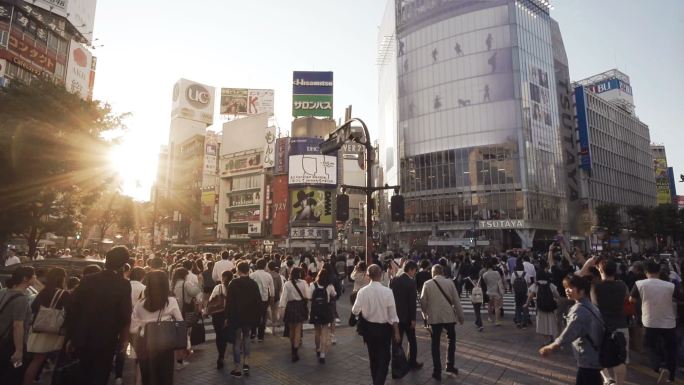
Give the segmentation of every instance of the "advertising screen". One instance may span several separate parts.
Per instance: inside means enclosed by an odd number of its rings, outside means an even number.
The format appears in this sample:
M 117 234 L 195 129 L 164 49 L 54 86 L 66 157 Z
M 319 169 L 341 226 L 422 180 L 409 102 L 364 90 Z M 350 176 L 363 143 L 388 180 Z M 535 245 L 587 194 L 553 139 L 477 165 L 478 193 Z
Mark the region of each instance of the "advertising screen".
M 291 155 L 289 158 L 289 183 L 292 185 L 297 184 L 316 185 L 314 184 L 337 185 L 337 157 L 325 155 L 312 155 Z
M 654 161 L 656 187 L 657 197 L 657 204 L 667 204 L 672 203 L 672 200 L 670 192 L 670 186 L 668 174 L 667 169 L 667 163 L 665 158 L 655 158 Z
M 333 213 L 332 209 L 334 196 L 334 190 L 326 190 L 307 187 L 303 188 L 290 190 L 290 221 L 293 223 L 301 223 L 323 225 L 333 225 Z

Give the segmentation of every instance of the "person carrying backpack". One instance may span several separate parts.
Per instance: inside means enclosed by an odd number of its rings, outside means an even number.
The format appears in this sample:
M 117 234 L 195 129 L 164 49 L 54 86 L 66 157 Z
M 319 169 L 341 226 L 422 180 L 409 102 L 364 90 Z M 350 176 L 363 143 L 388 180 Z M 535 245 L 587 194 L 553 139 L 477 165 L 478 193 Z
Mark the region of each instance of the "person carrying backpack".
M 600 312 L 589 300 L 591 284 L 589 280 L 577 275 L 564 278 L 563 283 L 567 297 L 575 302 L 569 312 L 567 325 L 558 338 L 539 350 L 540 356 L 547 356 L 565 344 L 571 342 L 573 353 L 577 364 L 576 385 L 603 385 L 603 380 L 600 373 L 602 366 L 599 359 L 599 352 L 597 348 L 603 340 L 604 330 Z
M 475 325 L 479 332 L 481 332 L 484 330 L 481 315 L 481 308 L 484 302 L 484 291 L 482 287 L 482 277 L 479 277 L 477 281 L 473 281 L 470 277 L 465 278 L 470 284 L 472 288 L 470 294 L 470 299 L 473 306 L 474 311 L 476 319 L 475 320 Z
M 529 318 L 529 313 L 525 307 L 528 295 L 528 282 L 522 259 L 517 259 L 514 271 L 511 276 L 511 284 L 515 300 L 515 313 L 514 322 L 518 328 L 526 328 L 530 321 Z
M 537 277 L 537 281 L 530 286 L 528 298 L 524 306 L 525 310 L 529 308 L 529 304 L 532 299 L 536 297 L 536 332 L 552 341 L 558 333 L 558 329 L 555 316 L 555 311 L 557 307 L 557 302 L 559 295 L 556 286 L 550 282 L 547 272 L 541 271 Z
M 314 325 L 315 333 L 315 341 L 316 351 L 319 363 L 324 364 L 326 352 L 329 344 L 330 330 L 330 325 L 334 320 L 332 309 L 330 304 L 337 294 L 330 278 L 330 271 L 325 267 L 319 271 L 315 281 L 312 283 L 311 306 L 310 317 L 309 322 Z

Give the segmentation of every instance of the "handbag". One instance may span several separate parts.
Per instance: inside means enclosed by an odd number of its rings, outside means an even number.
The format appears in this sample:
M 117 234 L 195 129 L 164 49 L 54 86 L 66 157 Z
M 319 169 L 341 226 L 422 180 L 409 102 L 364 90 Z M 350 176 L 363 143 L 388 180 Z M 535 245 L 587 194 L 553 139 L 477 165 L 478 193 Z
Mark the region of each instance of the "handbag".
M 205 328 L 202 317 L 199 317 L 197 322 L 191 326 L 190 339 L 191 346 L 199 345 L 206 341 L 206 333 Z
M 53 296 L 49 307 L 45 307 L 41 305 L 33 322 L 32 331 L 38 333 L 59 334 L 63 336 L 64 332 L 63 328 L 65 319 L 65 313 L 64 309 L 55 309 L 65 290 L 57 290 Z
M 144 326 L 142 338 L 144 342 L 144 347 L 148 353 L 163 352 L 173 350 L 187 349 L 188 324 L 184 321 L 161 321 L 162 310 L 161 308 L 157 321 L 148 323 Z
M 222 286 L 219 289 L 219 294 L 210 300 L 207 305 L 207 314 L 213 314 L 220 313 L 224 312 L 225 308 L 226 298 L 225 294 L 223 292 L 223 284 L 219 284 Z
M 191 325 L 197 322 L 197 314 L 195 306 L 195 302 L 194 297 L 190 303 L 185 303 L 185 287 L 186 281 L 184 281 L 182 285 L 182 309 L 183 317 L 186 322 Z
M 392 361 L 391 365 L 393 379 L 399 379 L 404 377 L 408 373 L 410 369 L 408 361 L 405 353 L 403 347 L 399 344 L 393 343 L 392 352 Z

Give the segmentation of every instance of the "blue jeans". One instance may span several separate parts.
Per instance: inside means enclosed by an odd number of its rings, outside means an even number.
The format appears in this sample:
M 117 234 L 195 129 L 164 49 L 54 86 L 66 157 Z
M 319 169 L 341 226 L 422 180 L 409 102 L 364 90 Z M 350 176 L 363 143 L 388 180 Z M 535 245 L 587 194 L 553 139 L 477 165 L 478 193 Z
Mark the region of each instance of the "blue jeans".
M 530 321 L 529 310 L 524 308 L 522 304 L 516 304 L 515 309 L 515 315 L 514 322 L 517 324 L 526 325 L 530 323 Z
M 475 325 L 479 327 L 483 327 L 483 324 L 481 316 L 481 311 L 482 303 L 473 303 L 473 307 L 475 315 Z
M 251 328 L 247 327 L 243 327 L 241 328 L 237 328 L 236 332 L 235 342 L 233 346 L 233 354 L 234 362 L 237 366 L 242 362 L 241 359 L 244 354 L 246 360 L 250 354 L 250 334 Z

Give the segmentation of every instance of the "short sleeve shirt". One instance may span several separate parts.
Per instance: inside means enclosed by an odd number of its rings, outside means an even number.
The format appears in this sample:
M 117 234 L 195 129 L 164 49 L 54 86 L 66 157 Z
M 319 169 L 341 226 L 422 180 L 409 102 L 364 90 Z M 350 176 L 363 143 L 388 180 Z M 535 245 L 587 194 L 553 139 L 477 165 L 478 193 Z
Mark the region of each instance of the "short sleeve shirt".
M 4 290 L 0 291 L 0 308 L 5 307 L 0 314 L 0 333 L 4 333 L 0 337 L 1 337 L 11 329 L 11 325 L 16 321 L 24 321 L 25 329 L 26 331 L 28 329 L 28 325 L 31 318 L 31 313 L 29 305 L 28 298 L 25 294 L 10 290 Z M 18 298 L 11 298 L 18 294 Z M 7 303 L 10 299 L 11 299 L 11 302 Z

